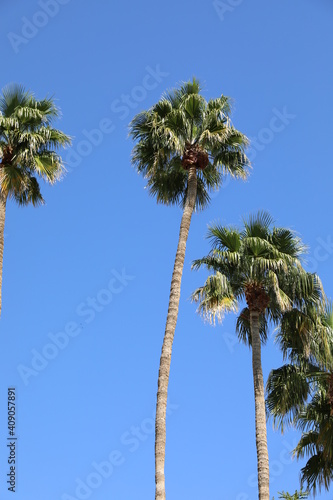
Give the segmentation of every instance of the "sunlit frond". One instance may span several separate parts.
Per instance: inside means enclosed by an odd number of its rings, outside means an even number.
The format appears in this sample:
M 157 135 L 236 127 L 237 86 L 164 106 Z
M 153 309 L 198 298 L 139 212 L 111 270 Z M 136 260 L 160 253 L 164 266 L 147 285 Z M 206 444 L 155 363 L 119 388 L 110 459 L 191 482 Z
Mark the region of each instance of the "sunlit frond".
M 216 319 L 221 323 L 226 312 L 237 312 L 238 308 L 238 303 L 232 292 L 227 279 L 223 274 L 217 272 L 216 274 L 209 277 L 206 281 L 203 287 L 197 289 L 192 295 L 192 301 L 199 302 L 198 311 L 205 319 L 215 324 Z

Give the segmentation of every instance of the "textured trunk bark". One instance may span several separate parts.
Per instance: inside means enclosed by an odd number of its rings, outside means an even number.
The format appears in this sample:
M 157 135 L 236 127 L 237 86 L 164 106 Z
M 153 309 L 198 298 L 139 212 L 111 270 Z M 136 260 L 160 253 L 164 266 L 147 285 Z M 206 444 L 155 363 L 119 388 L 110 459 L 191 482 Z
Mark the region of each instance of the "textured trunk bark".
M 0 314 L 1 316 L 2 302 L 2 281 L 3 261 L 4 239 L 5 214 L 6 212 L 6 199 L 0 191 Z
M 261 343 L 259 329 L 259 314 L 256 310 L 255 311 L 250 312 L 250 321 L 252 340 L 252 360 L 254 387 L 255 405 L 255 416 L 256 438 L 258 477 L 259 500 L 269 500 L 269 464 L 267 443 L 266 422 L 265 408 L 264 387 L 261 360 Z
M 181 282 L 185 256 L 186 246 L 190 225 L 191 219 L 195 206 L 197 191 L 197 184 L 196 167 L 190 167 L 188 175 L 188 189 L 186 201 L 181 221 L 178 244 L 172 277 L 169 300 L 169 304 L 159 370 L 155 427 L 155 482 L 156 486 L 155 495 L 155 500 L 165 500 L 166 496 L 165 491 L 165 477 L 164 473 L 165 457 L 167 396 L 172 347 L 178 314 L 180 295 Z

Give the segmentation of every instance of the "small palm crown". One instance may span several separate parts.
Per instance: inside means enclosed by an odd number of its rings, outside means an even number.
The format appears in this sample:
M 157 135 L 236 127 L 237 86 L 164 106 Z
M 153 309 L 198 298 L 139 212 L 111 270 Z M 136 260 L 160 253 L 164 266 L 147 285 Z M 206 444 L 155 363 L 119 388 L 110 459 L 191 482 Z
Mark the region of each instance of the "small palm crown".
M 26 205 L 30 203 L 37 205 L 44 202 L 36 176 L 52 184 L 59 179 L 64 171 L 62 160 L 55 150 L 59 147 L 69 145 L 72 139 L 59 130 L 52 127 L 53 120 L 59 116 L 59 111 L 51 99 L 36 100 L 32 93 L 25 91 L 23 87 L 16 85 L 10 85 L 4 89 L 0 102 L 0 193 L 5 200 L 12 197 L 19 205 Z

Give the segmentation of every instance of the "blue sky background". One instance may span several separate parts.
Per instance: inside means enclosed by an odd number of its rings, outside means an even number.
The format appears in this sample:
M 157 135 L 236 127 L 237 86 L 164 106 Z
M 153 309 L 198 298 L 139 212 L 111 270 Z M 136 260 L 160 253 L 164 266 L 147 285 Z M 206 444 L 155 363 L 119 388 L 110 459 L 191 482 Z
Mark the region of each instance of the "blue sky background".
M 131 141 L 127 137 L 127 126 L 134 114 L 155 104 L 164 90 L 196 75 L 202 82 L 207 100 L 223 93 L 234 98 L 233 125 L 254 140 L 249 154 L 254 166 L 248 182 L 227 181 L 219 193 L 214 195 L 209 209 L 193 217 L 187 250 L 170 378 L 166 468 L 167 498 L 175 500 L 255 500 L 257 496 L 253 387 L 250 351 L 235 340 L 235 315 L 227 316 L 222 326 L 209 327 L 195 313 L 195 306 L 188 301 L 192 291 L 204 282 L 204 273 L 190 272 L 191 261 L 208 253 L 207 224 L 218 219 L 226 224 L 240 224 L 242 216 L 266 208 L 280 225 L 294 228 L 309 246 L 308 269 L 320 273 L 328 296 L 333 296 L 332 273 L 333 252 L 332 213 L 332 26 L 333 6 L 329 0 L 224 0 L 218 8 L 212 1 L 126 2 L 94 2 L 69 0 L 1 2 L 1 88 L 12 81 L 22 83 L 40 98 L 53 94 L 64 116 L 56 125 L 74 138 L 72 148 L 63 153 L 69 174 L 55 187 L 43 186 L 45 207 L 21 209 L 9 202 L 6 222 L 0 348 L 0 498 L 12 498 L 5 481 L 8 470 L 6 441 L 7 387 L 17 387 L 17 500 L 55 500 L 92 499 L 140 500 L 154 497 L 154 442 L 153 421 L 159 360 L 166 317 L 168 296 L 182 210 L 158 205 L 144 190 L 144 182 L 130 166 Z M 291 461 L 289 453 L 299 437 L 293 430 L 282 436 L 267 423 L 272 496 L 283 490 L 293 493 L 299 486 L 298 474 L 303 462 Z M 272 336 L 262 353 L 265 379 L 271 369 L 283 363 Z M 65 343 L 63 331 L 75 334 L 62 349 L 53 347 L 52 333 Z M 25 371 L 37 365 L 36 352 L 50 357 L 33 372 Z M 113 462 L 113 469 L 104 466 L 104 479 L 95 472 L 104 461 Z M 319 498 L 332 500 L 332 490 Z M 82 480 L 89 488 L 76 489 Z M 113 292 L 104 292 L 109 283 Z

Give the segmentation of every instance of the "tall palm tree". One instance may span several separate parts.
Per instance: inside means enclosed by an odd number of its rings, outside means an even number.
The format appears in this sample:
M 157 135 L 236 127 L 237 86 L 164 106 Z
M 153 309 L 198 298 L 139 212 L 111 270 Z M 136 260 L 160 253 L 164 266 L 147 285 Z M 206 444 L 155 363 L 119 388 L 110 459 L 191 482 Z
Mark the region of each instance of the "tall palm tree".
M 195 209 L 202 209 L 210 203 L 209 191 L 219 189 L 225 175 L 245 179 L 248 173 L 249 161 L 243 152 L 248 143 L 247 138 L 233 127 L 230 121 L 230 100 L 225 95 L 207 102 L 201 94 L 201 87 L 197 79 L 193 80 L 183 84 L 178 88 L 165 93 L 160 100 L 151 108 L 138 114 L 130 123 L 130 134 L 136 143 L 133 150 L 132 161 L 138 172 L 145 176 L 150 194 L 156 196 L 157 202 L 168 205 L 179 204 L 183 209 L 176 255 L 170 289 L 169 304 L 159 370 L 156 410 L 155 437 L 155 464 L 156 500 L 165 500 L 165 477 L 164 473 L 166 430 L 166 409 L 172 347 L 178 314 L 181 283 L 187 239 L 192 215 Z
M 301 483 L 314 493 L 324 487 L 328 490 L 333 480 L 333 314 L 332 305 L 327 303 L 324 311 L 315 317 L 312 311 L 303 309 L 302 314 L 296 322 L 287 312 L 284 316 L 278 338 L 285 356 L 289 359 L 289 363 L 271 371 L 267 383 L 267 393 L 266 404 L 268 414 L 273 418 L 275 427 L 280 428 L 283 432 L 284 426 L 292 426 L 301 431 L 302 435 L 294 451 L 294 455 L 298 458 L 309 457 L 307 463 L 301 470 Z M 310 343 L 304 341 L 304 328 L 310 331 Z
M 273 221 L 269 214 L 260 212 L 244 221 L 244 228 L 240 231 L 234 227 L 224 227 L 218 224 L 209 228 L 208 236 L 212 242 L 212 249 L 209 255 L 194 262 L 193 267 L 197 269 L 203 266 L 216 272 L 208 278 L 204 285 L 196 290 L 192 296 L 195 301 L 199 302 L 199 312 L 211 320 L 217 318 L 221 321 L 225 312 L 237 311 L 241 302 L 245 299 L 247 306 L 241 312 L 238 318 L 236 328 L 239 338 L 251 346 L 255 404 L 255 422 L 257 455 L 259 500 L 269 500 L 269 465 L 267 445 L 264 388 L 261 360 L 261 343 L 267 340 L 268 321 L 278 322 L 282 311 L 291 309 L 294 302 L 300 300 L 299 290 L 303 288 L 315 296 L 317 295 L 317 285 L 313 277 L 302 269 L 299 258 L 304 250 L 301 240 L 288 229 L 272 227 Z
M 11 85 L 3 89 L 0 99 L 0 312 L 1 314 L 2 297 L 1 293 L 2 285 L 3 252 L 4 246 L 4 231 L 7 199 L 12 199 L 22 206 L 31 204 L 35 206 L 44 203 L 37 176 L 52 184 L 60 178 L 63 171 L 63 166 L 61 158 L 56 151 L 58 147 L 70 145 L 70 138 L 62 132 L 52 127 L 53 122 L 60 114 L 52 99 L 36 100 L 32 93 L 17 85 Z

